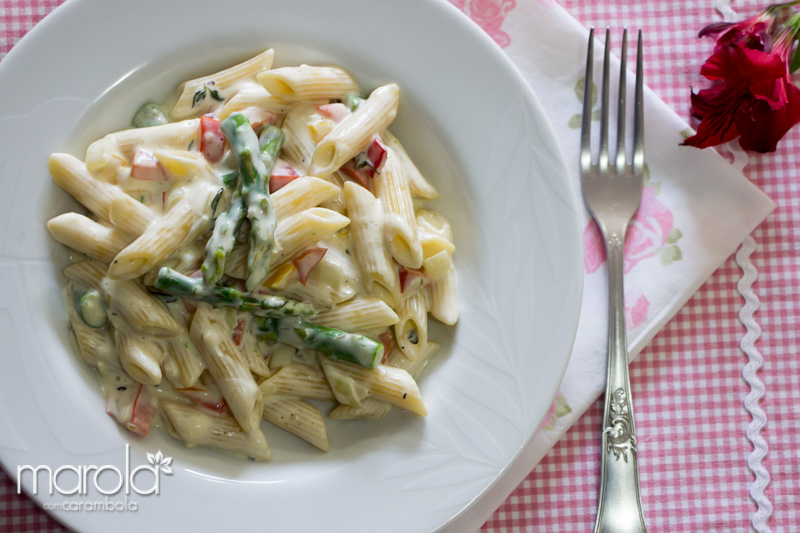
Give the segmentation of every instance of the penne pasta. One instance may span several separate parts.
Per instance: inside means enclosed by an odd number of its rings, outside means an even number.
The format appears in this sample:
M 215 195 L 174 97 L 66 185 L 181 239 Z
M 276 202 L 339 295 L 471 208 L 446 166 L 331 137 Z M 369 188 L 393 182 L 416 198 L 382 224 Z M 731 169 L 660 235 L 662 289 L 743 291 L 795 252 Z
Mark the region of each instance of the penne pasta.
M 434 200 L 439 198 L 439 193 L 423 176 L 397 138 L 388 130 L 384 130 L 381 134 L 381 139 L 393 152 L 397 156 L 403 173 L 407 176 L 409 183 L 409 187 L 412 195 L 427 200 Z
M 422 245 L 419 237 L 413 203 L 407 179 L 393 153 L 388 152 L 381 172 L 376 174 L 374 181 L 375 193 L 383 205 L 384 213 L 384 237 L 387 248 L 394 259 L 400 264 L 408 268 L 417 269 L 421 267 L 423 256 Z
M 229 92 L 237 82 L 250 78 L 254 78 L 259 72 L 271 69 L 274 57 L 274 51 L 270 49 L 248 60 L 229 68 L 210 75 L 187 81 L 179 85 L 164 101 L 161 106 L 172 121 L 177 121 L 199 116 L 211 110 L 214 106 L 227 98 Z
M 152 340 L 148 336 L 126 331 L 125 325 L 121 327 L 115 327 L 116 337 L 116 343 L 119 350 L 119 360 L 126 373 L 133 379 L 141 384 L 154 386 L 159 384 L 162 379 L 162 374 L 160 364 L 163 357 L 163 350 Z
M 384 328 L 398 323 L 398 315 L 383 301 L 377 298 L 359 298 L 319 312 L 314 316 L 313 321 L 320 325 L 337 328 L 342 330 L 356 332 L 363 332 L 368 330 Z
M 288 184 L 272 194 L 273 205 L 278 219 L 283 219 L 324 203 L 334 198 L 341 192 L 341 188 L 330 182 L 314 177 L 302 177 L 292 181 Z
M 394 325 L 395 337 L 398 346 L 405 356 L 415 361 L 425 352 L 427 344 L 427 316 L 428 308 L 425 296 L 422 291 L 416 291 L 404 299 L 398 309 L 399 321 Z
M 424 417 L 427 413 L 423 403 L 416 383 L 409 373 L 402 369 L 380 365 L 375 369 L 371 370 L 345 362 L 331 360 L 322 356 L 321 362 L 327 378 L 339 402 L 355 407 L 362 407 L 361 400 L 368 397 L 387 402 Z
M 206 367 L 198 350 L 189 334 L 187 321 L 188 311 L 182 299 L 177 299 L 168 304 L 167 309 L 178 324 L 182 325 L 182 331 L 176 336 L 169 338 L 167 342 L 167 348 L 162 365 L 162 369 L 166 378 L 176 388 L 185 388 L 193 386 L 198 380 Z
M 431 283 L 429 288 L 430 294 L 430 312 L 432 316 L 441 322 L 447 325 L 454 325 L 458 320 L 459 315 L 458 292 L 457 286 L 456 273 L 451 263 L 450 267 L 445 274 Z
M 263 405 L 261 394 L 250 371 L 248 363 L 231 338 L 231 333 L 221 313 L 207 304 L 201 303 L 197 308 L 190 329 L 191 336 L 199 350 L 208 370 L 226 401 L 229 409 L 236 420 L 247 433 L 257 433 Z
M 381 418 L 388 413 L 392 405 L 383 401 L 367 397 L 362 400 L 362 407 L 354 407 L 343 404 L 338 405 L 330 414 L 331 419 L 362 419 L 373 420 Z M 421 357 L 416 360 L 411 360 L 405 357 L 399 349 L 392 351 L 387 358 L 386 365 L 406 370 L 416 380 L 424 368 L 439 348 L 438 343 L 429 342 Z
M 244 431 L 235 418 L 227 414 L 218 414 L 196 407 L 176 402 L 162 401 L 159 406 L 164 415 L 163 419 L 167 430 L 175 438 L 184 442 L 187 447 L 204 446 L 224 451 L 236 455 L 260 461 L 267 461 L 271 459 L 271 451 L 263 432 L 257 428 L 249 432 Z
M 49 166 L 54 181 L 88 209 L 87 214 L 65 213 L 46 222 L 54 239 L 89 258 L 65 267 L 64 304 L 80 357 L 98 370 L 108 412 L 124 429 L 146 437 L 154 420 L 188 447 L 205 446 L 250 459 L 269 460 L 272 453 L 260 425 L 263 419 L 328 452 L 330 446 L 323 414 L 314 402 L 335 402 L 331 419 L 376 419 L 396 405 L 421 416 L 427 412 L 415 379 L 438 345 L 428 341 L 428 314 L 451 324 L 458 318 L 452 229 L 445 217 L 422 206 L 440 195 L 388 129 L 399 110 L 399 86 L 390 83 L 377 88 L 364 100 L 352 75 L 338 67 L 302 65 L 271 70 L 274 53 L 271 49 L 220 72 L 184 81 L 158 106 L 151 101 L 141 107 L 130 122 L 137 127 L 107 134 L 89 145 L 83 161 L 62 152 L 50 155 Z M 258 287 L 244 280 L 258 277 Z
M 383 212 L 379 201 L 367 190 L 349 181 L 344 187 L 344 197 L 351 222 L 350 228 L 354 247 L 367 292 L 380 298 L 393 308 L 399 304 L 400 296 L 400 286 L 397 272 L 390 254 L 384 244 L 383 235 Z
M 96 261 L 83 261 L 74 263 L 65 268 L 64 275 L 71 280 L 79 283 L 84 286 L 97 290 L 101 290 L 103 278 L 105 277 L 109 265 Z
M 73 296 L 65 294 L 65 304 L 69 326 L 75 338 L 81 358 L 88 364 L 97 369 L 101 375 L 121 371 L 114 341 L 107 326 L 99 328 L 90 326 L 80 318 L 71 301 Z
M 336 400 L 334 394 L 321 368 L 297 363 L 293 363 L 282 367 L 271 377 L 260 384 L 259 388 L 265 400 L 274 396 L 303 398 L 330 401 Z
M 333 211 L 322 208 L 311 208 L 285 219 L 279 223 L 275 233 L 275 237 L 280 249 L 271 267 L 270 272 L 289 261 L 299 252 L 315 244 L 350 224 L 348 218 Z
M 399 87 L 394 84 L 388 84 L 374 90 L 366 100 L 350 115 L 335 126 L 316 146 L 313 153 L 308 173 L 323 178 L 330 175 L 338 169 L 346 162 L 365 150 L 374 136 L 385 129 L 395 119 L 399 101 Z
M 346 71 L 336 67 L 300 65 L 301 66 L 279 68 L 259 73 L 257 78 L 270 94 L 292 103 L 308 101 L 326 103 L 333 99 L 342 99 L 349 94 L 360 94 L 359 87 Z
M 116 186 L 96 179 L 89 173 L 84 163 L 69 154 L 51 154 L 49 161 L 49 168 L 54 181 L 99 218 L 111 222 L 110 214 L 112 201 L 124 204 L 129 213 L 135 214 L 135 221 L 142 221 L 148 225 L 156 218 L 155 214 L 148 208 L 127 195 Z M 121 231 L 134 235 L 139 235 L 139 226 L 132 227 L 129 223 L 117 226 Z
M 115 228 L 100 224 L 82 215 L 75 213 L 65 213 L 48 221 L 47 226 L 52 236 L 61 243 L 92 258 L 109 264 L 116 255 L 132 241 L 131 237 Z
M 423 260 L 423 273 L 431 280 L 436 280 L 444 276 L 452 267 L 450 256 L 446 250 L 442 250 L 434 255 L 428 257 Z
M 199 129 L 199 118 L 185 121 L 142 128 L 129 129 L 107 135 L 91 144 L 87 149 L 85 157 L 86 167 L 91 174 L 101 180 L 112 182 L 119 176 L 121 170 L 129 168 L 136 149 L 143 146 L 158 146 L 164 148 L 180 149 L 185 150 L 196 142 Z
M 224 103 L 215 113 L 214 118 L 221 121 L 236 112 L 241 112 L 249 108 L 257 108 L 278 115 L 285 115 L 289 110 L 291 106 L 287 101 L 270 94 L 260 83 L 253 82 L 241 84 L 243 85 L 234 96 Z
M 310 104 L 300 104 L 292 107 L 285 117 L 282 128 L 285 134 L 285 140 L 283 148 L 284 157 L 302 174 L 308 174 L 314 150 L 318 142 L 333 129 L 333 122 L 322 116 L 317 107 Z
M 119 253 L 112 261 L 108 273 L 109 277 L 116 280 L 131 279 L 141 276 L 167 258 L 189 239 L 195 217 L 191 204 L 187 201 L 180 201 L 163 216 L 145 230 L 138 238 Z
M 317 408 L 305 401 L 294 398 L 272 398 L 265 401 L 263 414 L 263 418 L 269 422 L 297 436 L 323 451 L 327 452 L 330 448 L 327 436 L 327 429 L 322 415 Z
M 106 277 L 101 281 L 101 287 L 108 299 L 111 313 L 119 315 L 134 330 L 140 333 L 161 338 L 171 337 L 180 334 L 183 329 L 175 320 L 160 300 L 159 300 L 133 280 L 114 281 Z
M 449 221 L 440 213 L 425 208 L 416 210 L 416 221 L 419 228 L 423 231 L 433 236 L 436 236 L 451 243 L 453 242 L 453 233 Z

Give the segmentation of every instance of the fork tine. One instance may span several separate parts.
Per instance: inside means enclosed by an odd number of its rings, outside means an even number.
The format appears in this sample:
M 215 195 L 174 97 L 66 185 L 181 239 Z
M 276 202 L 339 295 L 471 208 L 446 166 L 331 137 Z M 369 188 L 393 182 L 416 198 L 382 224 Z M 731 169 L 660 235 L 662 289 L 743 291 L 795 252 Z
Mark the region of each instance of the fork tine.
M 626 145 L 625 140 L 626 128 L 625 124 L 626 108 L 626 80 L 627 46 L 627 27 L 623 30 L 620 64 L 620 70 L 618 104 L 617 135 L 617 141 L 616 164 L 617 169 L 623 169 L 626 163 Z
M 643 80 L 643 61 L 642 30 L 639 29 L 638 36 L 636 74 L 635 99 L 634 110 L 634 134 L 633 157 L 633 168 L 634 172 L 642 172 L 644 169 L 644 123 Z
M 584 85 L 583 105 L 581 135 L 580 162 L 582 172 L 588 172 L 591 166 L 591 125 L 592 103 L 593 54 L 594 29 L 592 26 L 589 34 Z
M 599 172 L 605 172 L 608 168 L 608 110 L 609 88 L 610 31 L 607 27 L 604 54 L 603 74 L 602 83 L 600 133 L 600 148 L 598 160 Z

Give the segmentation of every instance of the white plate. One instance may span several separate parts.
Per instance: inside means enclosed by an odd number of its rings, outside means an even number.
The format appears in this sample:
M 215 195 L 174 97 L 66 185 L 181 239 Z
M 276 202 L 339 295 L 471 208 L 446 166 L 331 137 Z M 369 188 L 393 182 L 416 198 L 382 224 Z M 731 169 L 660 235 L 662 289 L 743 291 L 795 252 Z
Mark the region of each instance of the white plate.
M 81 531 L 138 531 L 155 526 L 162 531 L 209 531 L 249 526 L 268 531 L 432 531 L 448 523 L 486 491 L 527 443 L 545 415 L 565 369 L 577 325 L 582 284 L 580 232 L 575 199 L 552 131 L 532 92 L 504 54 L 483 32 L 445 1 L 366 2 L 357 0 L 274 2 L 192 0 L 119 2 L 103 0 L 70 0 L 34 28 L 0 64 L 0 169 L 2 232 L 0 324 L 0 460 L 13 477 L 19 466 L 115 465 L 124 471 L 125 445 L 130 444 L 130 468 L 147 464 L 146 454 L 159 450 L 172 459 L 172 475 L 160 474 L 159 495 L 129 495 L 138 511 L 53 511 L 56 518 Z M 278 64 L 334 63 L 349 69 L 366 90 L 393 80 L 402 86 L 401 111 L 393 129 L 444 197 L 437 205 L 454 222 L 462 315 L 458 327 L 433 332 L 444 348 L 420 382 L 430 415 L 424 419 L 396 411 L 379 423 L 330 423 L 331 453 L 324 454 L 265 424 L 275 459 L 267 464 L 245 462 L 200 449 L 188 450 L 157 431 L 142 441 L 123 432 L 103 413 L 103 401 L 91 371 L 72 353 L 59 296 L 64 253 L 45 231 L 46 219 L 73 208 L 75 203 L 49 180 L 46 157 L 53 151 L 69 151 L 81 157 L 88 142 L 111 130 L 125 127 L 134 110 L 146 99 L 160 100 L 178 81 L 234 63 L 268 47 L 276 48 Z M 47 505 L 71 499 L 40 487 L 34 498 Z M 62 488 L 75 487 L 75 474 L 66 470 L 60 479 Z M 104 500 L 96 492 L 72 501 Z M 31 475 L 23 475 L 25 491 L 32 492 Z M 107 489 L 115 483 L 106 476 L 100 485 Z

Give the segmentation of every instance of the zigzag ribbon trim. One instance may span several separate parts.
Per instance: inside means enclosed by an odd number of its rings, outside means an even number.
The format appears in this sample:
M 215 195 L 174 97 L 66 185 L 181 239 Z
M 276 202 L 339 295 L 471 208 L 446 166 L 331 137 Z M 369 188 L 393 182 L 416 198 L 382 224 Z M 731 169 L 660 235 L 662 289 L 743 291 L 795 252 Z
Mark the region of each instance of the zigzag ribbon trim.
M 750 391 L 745 398 L 744 403 L 745 408 L 752 415 L 752 420 L 747 429 L 746 434 L 754 449 L 747 461 L 747 465 L 756 477 L 750 489 L 750 495 L 757 506 L 757 511 L 751 518 L 752 526 L 757 533 L 771 533 L 768 523 L 773 511 L 773 507 L 765 492 L 770 480 L 770 475 L 762 463 L 768 452 L 768 444 L 760 434 L 767 422 L 767 416 L 759 404 L 765 393 L 765 386 L 756 374 L 762 366 L 764 361 L 762 354 L 755 348 L 755 343 L 761 334 L 761 328 L 754 318 L 754 314 L 760 305 L 759 299 L 752 289 L 752 285 L 759 275 L 749 259 L 756 246 L 755 240 L 749 235 L 743 242 L 736 255 L 736 262 L 742 270 L 742 275 L 737 284 L 738 291 L 746 302 L 739 312 L 739 318 L 746 328 L 746 332 L 739 345 L 750 361 L 743 368 L 743 377 L 750 387 Z

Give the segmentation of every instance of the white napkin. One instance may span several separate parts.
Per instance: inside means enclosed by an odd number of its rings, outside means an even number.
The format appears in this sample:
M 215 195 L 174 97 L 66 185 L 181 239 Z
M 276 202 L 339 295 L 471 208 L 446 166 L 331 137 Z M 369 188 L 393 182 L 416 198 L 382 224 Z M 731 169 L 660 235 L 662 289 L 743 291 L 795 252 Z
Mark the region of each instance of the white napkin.
M 645 158 L 649 171 L 642 203 L 626 240 L 625 291 L 630 357 L 635 358 L 642 349 L 714 271 L 734 252 L 739 244 L 775 207 L 773 202 L 714 151 L 678 146 L 690 127 L 649 89 L 645 88 Z M 553 0 L 519 2 L 504 20 L 479 21 L 495 40 L 508 45 L 505 50 L 533 88 L 552 123 L 570 170 L 575 191 L 580 191 L 578 168 L 580 114 L 582 106 L 575 88 L 584 76 L 588 31 Z M 555 444 L 602 393 L 605 387 L 607 332 L 607 271 L 602 244 L 588 213 L 584 212 L 585 279 L 583 302 L 577 337 L 568 367 L 555 402 L 542 427 L 504 476 L 467 512 L 444 531 L 474 530 L 482 525 Z M 602 43 L 595 43 L 595 81 L 600 82 Z M 634 65 L 636 34 L 632 34 L 629 65 Z M 628 73 L 628 96 L 632 103 L 634 74 Z M 619 72 L 616 59 L 612 64 L 612 72 Z M 611 94 L 616 95 L 616 84 L 612 82 Z M 647 60 L 645 56 L 645 82 L 647 78 Z M 619 42 L 611 48 L 619 52 Z

